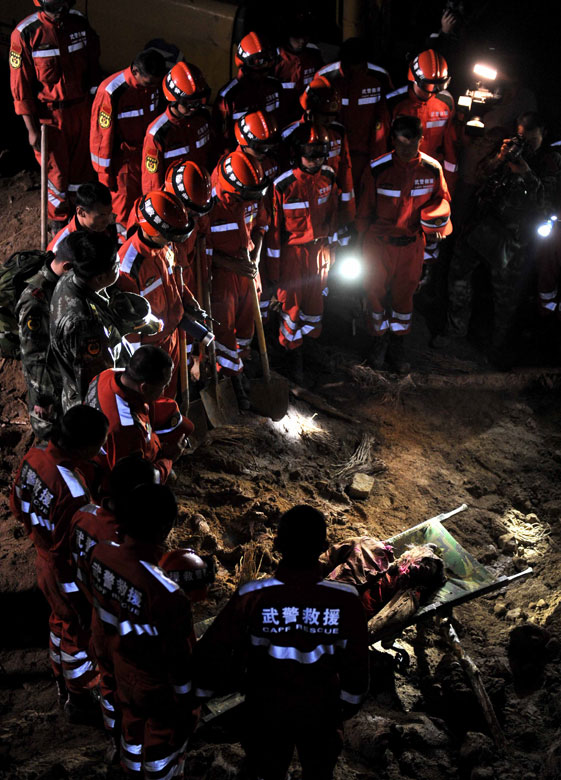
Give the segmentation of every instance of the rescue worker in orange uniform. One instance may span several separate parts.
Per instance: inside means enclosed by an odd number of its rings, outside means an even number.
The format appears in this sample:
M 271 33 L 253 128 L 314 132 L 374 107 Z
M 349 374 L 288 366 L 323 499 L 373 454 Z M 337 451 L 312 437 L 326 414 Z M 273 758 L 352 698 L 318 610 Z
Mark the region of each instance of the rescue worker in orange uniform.
M 92 380 L 87 393 L 85 402 L 103 412 L 109 421 L 109 429 L 106 443 L 96 459 L 107 478 L 117 461 L 129 453 L 139 453 L 153 464 L 158 476 L 158 483 L 164 483 L 169 476 L 175 459 L 184 451 L 181 442 L 163 444 L 155 430 L 154 409 L 170 381 L 173 370 L 173 363 L 168 353 L 155 345 L 146 345 L 139 348 L 132 356 L 126 369 L 109 369 L 101 373 Z M 194 426 L 184 417 L 187 436 Z
M 294 7 L 294 13 L 288 12 L 285 26 L 286 30 L 283 43 L 278 47 L 278 60 L 273 71 L 274 75 L 281 81 L 284 92 L 285 107 L 283 121 L 287 123 L 298 120 L 301 113 L 299 101 L 300 96 L 313 79 L 314 75 L 323 65 L 323 60 L 320 50 L 311 40 L 312 26 L 313 22 L 309 14 L 298 10 Z
M 196 65 L 179 61 L 168 73 L 163 80 L 163 91 L 168 104 L 166 110 L 149 125 L 144 138 L 142 154 L 142 193 L 163 188 L 166 173 L 170 165 L 183 161 L 190 160 L 209 170 L 214 166 L 217 156 L 215 135 L 212 128 L 210 114 L 206 107 L 210 93 L 210 89 L 203 75 Z
M 364 174 L 357 214 L 357 225 L 366 266 L 365 275 L 365 287 L 371 313 L 370 326 L 375 337 L 369 361 L 375 370 L 383 367 L 387 352 L 391 366 L 401 373 L 409 369 L 404 353 L 404 338 L 410 332 L 413 307 L 413 295 L 421 278 L 425 240 L 423 232 L 424 228 L 439 240 L 452 231 L 449 203 L 450 197 L 440 164 L 434 159 L 419 151 L 422 140 L 422 126 L 419 117 L 404 116 L 395 118 L 390 128 L 394 150 L 372 161 Z
M 108 496 L 102 500 L 101 504 L 89 503 L 77 510 L 73 516 L 68 531 L 68 552 L 71 565 L 75 573 L 75 580 L 89 608 L 87 623 L 91 625 L 91 608 L 94 604 L 90 586 L 90 556 L 92 548 L 101 541 L 111 541 L 117 543 L 121 540 L 117 512 L 121 513 L 131 492 L 140 484 L 154 484 L 156 480 L 156 471 L 149 461 L 137 455 L 129 455 L 120 459 L 111 471 Z M 115 693 L 116 687 L 110 658 L 99 646 L 95 653 L 99 674 L 100 704 L 105 731 L 111 742 L 113 758 L 117 755 L 117 737 L 119 733 L 120 719 Z
M 339 91 L 341 98 L 341 107 L 340 120 L 346 129 L 351 157 L 354 187 L 358 191 L 363 171 L 370 160 L 383 153 L 387 149 L 388 115 L 386 96 L 392 87 L 391 79 L 386 70 L 368 61 L 366 42 L 357 38 L 350 38 L 341 45 L 340 60 L 329 64 L 320 69 L 317 74 L 325 77 Z
M 185 309 L 200 318 L 203 312 L 204 299 L 199 302 L 199 286 L 202 292 L 209 281 L 209 256 L 206 252 L 206 241 L 210 228 L 209 215 L 215 202 L 210 175 L 207 170 L 191 161 L 185 161 L 170 167 L 166 175 L 165 190 L 175 195 L 182 203 L 194 226 L 193 231 L 185 242 L 174 244 L 175 261 L 181 272 L 179 287 Z M 186 336 L 188 365 L 193 365 L 192 351 L 194 340 L 188 332 Z M 198 269 L 201 279 L 197 278 Z
M 356 589 L 350 584 L 323 580 L 317 557 L 327 548 L 325 518 L 316 508 L 300 505 L 288 510 L 280 519 L 275 544 L 282 557 L 273 577 L 249 582 L 239 588 L 197 644 L 194 651 L 196 694 L 201 701 L 210 698 L 224 683 L 232 685 L 232 672 L 242 664 L 244 694 L 242 743 L 248 759 L 248 776 L 271 780 L 284 780 L 296 748 L 304 779 L 331 780 L 343 740 L 343 722 L 357 713 L 368 692 L 369 682 L 368 644 L 366 618 Z
M 329 133 L 321 126 L 307 121 L 300 124 L 291 136 L 295 166 L 275 179 L 273 201 L 273 221 L 267 239 L 267 265 L 269 278 L 278 284 L 277 297 L 282 306 L 279 339 L 281 345 L 288 350 L 295 350 L 292 360 L 292 369 L 295 381 L 302 383 L 303 363 L 301 349 L 304 337 L 318 338 L 322 331 L 323 301 L 327 293 L 327 278 L 331 262 L 331 245 L 335 239 L 339 194 L 333 169 L 326 165 L 330 147 Z
M 117 517 L 123 537 L 121 544 L 100 542 L 93 548 L 90 559 L 91 589 L 95 605 L 92 623 L 93 645 L 109 655 L 114 673 L 121 718 L 121 765 L 127 777 L 155 780 L 182 775 L 187 739 L 195 724 L 191 692 L 191 654 L 192 618 L 188 599 L 179 586 L 162 571 L 158 564 L 164 552 L 163 544 L 177 517 L 177 504 L 170 488 L 160 485 L 140 485 L 130 495 L 126 507 Z
M 458 171 L 457 146 L 457 135 L 454 123 L 455 111 L 454 99 L 447 89 L 451 79 L 446 61 L 442 55 L 430 49 L 422 52 L 410 62 L 408 73 L 408 85 L 391 92 L 386 96 L 390 113 L 390 120 L 400 115 L 409 115 L 418 117 L 421 121 L 423 129 L 423 138 L 420 151 L 438 160 L 442 164 L 449 191 L 453 193 Z
M 37 582 L 50 607 L 50 660 L 58 691 L 59 701 L 65 708 L 65 713 L 72 723 L 91 717 L 93 703 L 88 690 L 97 683 L 97 671 L 88 650 L 89 632 L 81 627 L 76 602 L 78 588 L 71 568 L 66 560 L 64 543 L 71 520 L 77 509 L 90 502 L 90 492 L 78 467 L 80 463 L 95 456 L 104 442 L 107 434 L 107 420 L 100 412 L 85 406 L 75 406 L 68 411 L 52 434 L 48 444 L 31 448 L 24 458 L 16 474 L 11 496 L 11 508 L 14 515 L 24 526 L 35 547 Z
M 100 81 L 99 58 L 99 38 L 81 12 L 72 8 L 74 0 L 34 0 L 37 11 L 19 23 L 11 35 L 9 60 L 11 89 L 14 101 L 15 112 L 23 118 L 31 147 L 39 164 L 41 164 L 40 138 L 40 124 L 47 125 L 48 155 L 48 217 L 55 222 L 66 222 L 73 211 L 68 197 L 81 183 L 94 179 L 88 145 L 90 114 L 90 95 Z
M 154 344 L 161 347 L 172 357 L 174 368 L 171 380 L 165 392 L 172 399 L 176 396 L 179 361 L 179 341 L 177 329 L 184 316 L 183 302 L 175 274 L 175 255 L 172 244 L 186 241 L 193 229 L 193 225 L 179 200 L 168 192 L 154 191 L 146 194 L 136 206 L 136 224 L 130 237 L 118 252 L 120 267 L 117 286 L 124 291 L 139 294 L 150 303 L 152 314 L 161 321 L 161 331 L 152 335 L 128 334 L 127 339 L 133 350 L 142 344 Z
M 258 111 L 274 113 L 278 124 L 282 124 L 284 113 L 284 96 L 281 82 L 271 74 L 277 59 L 277 54 L 271 43 L 263 35 L 251 31 L 239 43 L 235 57 L 235 62 L 238 69 L 238 75 L 219 90 L 214 104 L 213 113 L 216 130 L 223 139 L 228 152 L 235 148 L 234 123 L 244 115 Z
M 254 330 L 254 317 L 251 290 L 252 280 L 257 277 L 259 259 L 263 237 L 268 227 L 268 219 L 262 200 L 268 185 L 258 160 L 238 150 L 223 159 L 213 172 L 212 180 L 216 196 L 216 203 L 210 214 L 210 229 L 208 245 L 212 258 L 212 283 L 211 296 L 213 317 L 217 320 L 215 327 L 217 361 L 220 371 L 232 377 L 240 408 L 249 409 L 249 402 L 245 388 L 242 383 L 243 359 L 248 354 Z
M 238 143 L 237 149 L 250 157 L 257 159 L 262 167 L 265 178 L 271 184 L 280 172 L 279 149 L 280 138 L 276 121 L 273 114 L 259 111 L 244 116 L 237 120 L 235 127 L 235 136 Z M 266 264 L 260 264 L 260 275 L 262 290 L 260 301 L 260 308 L 262 319 L 266 321 L 273 287 L 267 276 Z M 266 211 L 268 223 L 271 224 L 273 208 L 272 186 L 269 186 L 263 198 L 263 205 Z
M 114 222 L 114 217 L 111 194 L 109 190 L 105 185 L 98 182 L 88 182 L 80 185 L 76 193 L 76 213 L 64 227 L 60 229 L 48 245 L 47 249 L 56 254 L 60 243 L 70 234 L 77 231 L 95 232 L 104 233 L 117 244 L 117 232 Z
M 330 146 L 327 163 L 334 170 L 339 192 L 338 219 L 338 241 L 341 246 L 347 246 L 350 236 L 350 229 L 354 222 L 356 210 L 356 202 L 352 176 L 352 169 L 347 134 L 344 126 L 338 121 L 341 105 L 341 97 L 337 88 L 332 85 L 325 76 L 316 76 L 299 98 L 304 113 L 300 121 L 287 126 L 282 132 L 282 137 L 285 147 L 289 149 L 291 136 L 300 123 L 307 121 L 320 125 L 326 129 L 330 140 Z
M 117 227 L 121 242 L 125 240 L 127 221 L 134 203 L 142 194 L 141 181 L 142 148 L 147 128 L 161 112 L 161 102 L 160 83 L 166 72 L 165 60 L 158 51 L 149 50 L 140 52 L 129 67 L 112 74 L 101 83 L 97 91 L 92 108 L 90 138 L 90 148 L 92 164 L 100 182 L 108 187 L 113 194 L 113 206 L 116 216 Z

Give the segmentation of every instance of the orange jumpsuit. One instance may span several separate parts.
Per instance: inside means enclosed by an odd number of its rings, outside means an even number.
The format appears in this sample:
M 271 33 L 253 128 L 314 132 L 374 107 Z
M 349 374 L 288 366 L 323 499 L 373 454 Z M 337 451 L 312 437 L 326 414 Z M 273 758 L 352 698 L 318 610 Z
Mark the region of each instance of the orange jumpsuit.
M 216 342 L 217 363 L 222 371 L 229 376 L 243 371 L 242 354 L 249 349 L 254 331 L 254 321 L 250 279 L 214 264 L 212 271 L 211 301 L 213 315 L 221 324 L 214 323 Z M 222 190 L 218 177 L 218 168 L 211 175 L 218 200 L 209 216 L 210 224 L 207 247 L 211 256 L 217 251 L 236 259 L 244 250 L 253 250 L 255 232 L 264 233 L 268 228 L 267 213 L 262 201 L 239 201 L 229 193 Z
M 299 102 L 299 98 L 313 78 L 314 74 L 323 66 L 323 59 L 319 49 L 314 43 L 308 43 L 302 52 L 294 53 L 281 46 L 277 50 L 279 58 L 274 70 L 274 76 L 281 81 L 285 96 L 284 116 L 282 121 L 287 122 L 298 120 L 302 113 L 302 108 Z
M 108 187 L 113 193 L 113 206 L 120 236 L 124 241 L 128 217 L 136 199 L 141 196 L 141 175 L 142 147 L 147 128 L 160 112 L 160 94 L 159 89 L 140 87 L 129 67 L 110 76 L 101 83 L 97 91 L 92 108 L 90 136 L 90 148 L 92 163 L 100 182 Z
M 169 107 L 149 125 L 144 138 L 142 153 L 142 190 L 143 194 L 163 188 L 166 173 L 169 167 L 183 161 L 189 160 L 208 170 L 212 169 L 215 159 L 216 140 L 211 127 L 210 113 L 204 107 L 191 116 L 179 118 L 175 117 Z
M 425 241 L 421 228 L 421 209 L 429 204 L 437 205 L 444 199 L 449 201 L 450 197 L 440 164 L 424 153 L 419 153 L 413 160 L 403 161 L 393 151 L 374 160 L 364 173 L 357 215 L 357 229 L 362 238 L 363 253 L 367 266 L 365 274 L 365 286 L 371 309 L 370 325 L 375 335 L 381 335 L 389 329 L 392 334 L 404 336 L 410 332 L 413 306 L 413 296 L 421 276 Z
M 267 239 L 267 263 L 269 279 L 278 282 L 277 296 L 282 305 L 279 341 L 286 349 L 294 349 L 302 345 L 303 336 L 318 338 L 322 331 L 323 299 L 327 294 L 327 280 L 330 264 L 330 244 L 335 240 L 338 192 L 333 169 L 328 166 L 323 166 L 317 174 L 311 174 L 297 168 L 287 171 L 276 179 L 274 187 L 273 220 Z
M 142 238 L 140 231 L 136 231 L 119 249 L 120 273 L 117 284 L 120 289 L 138 294 L 147 299 L 150 304 L 153 315 L 161 320 L 162 328 L 159 333 L 152 335 L 143 335 L 131 334 L 126 338 L 133 349 L 141 344 L 154 344 L 162 348 L 172 357 L 174 364 L 172 379 L 165 392 L 167 396 L 175 399 L 179 366 L 179 341 L 177 329 L 184 313 L 183 304 L 174 273 L 175 269 L 175 256 L 171 243 L 163 248 L 152 246 Z
M 80 184 L 93 179 L 88 143 L 90 115 L 90 92 L 94 90 L 100 79 L 99 62 L 99 38 L 82 13 L 72 8 L 60 21 L 53 22 L 41 11 L 26 17 L 12 32 L 10 46 L 10 81 L 16 115 L 32 115 L 48 127 L 48 215 L 51 220 L 65 221 L 72 210 L 68 200 L 68 193 L 76 190 Z M 36 159 L 41 164 L 41 151 L 34 150 Z
M 64 678 L 67 689 L 74 693 L 82 693 L 97 683 L 97 672 L 89 651 L 89 631 L 82 628 L 78 618 L 80 607 L 78 586 L 74 578 L 74 573 L 67 560 L 67 535 L 71 519 L 76 510 L 90 501 L 89 491 L 75 463 L 51 442 L 47 445 L 31 448 L 22 461 L 15 478 L 11 496 L 11 509 L 14 515 L 24 526 L 36 549 L 37 582 L 51 609 L 49 621 L 50 633 L 49 645 L 51 666 L 56 679 Z
M 454 99 L 449 92 L 443 91 L 433 95 L 426 101 L 422 100 L 416 96 L 411 85 L 396 90 L 388 94 L 387 98 L 390 115 L 390 121 L 398 115 L 416 116 L 420 119 L 423 127 L 423 139 L 419 150 L 436 159 L 441 163 L 449 190 L 452 194 L 457 178 L 458 165 L 457 150 L 457 136 L 454 123 L 455 111 Z
M 371 63 L 367 63 L 363 70 L 344 75 L 339 61 L 325 66 L 318 71 L 318 75 L 322 75 L 340 91 L 342 101 L 340 120 L 347 132 L 352 167 L 354 187 L 357 192 L 363 171 L 369 161 L 386 151 L 388 119 L 388 111 L 385 96 L 392 86 L 389 74 L 382 68 Z
M 189 601 L 181 589 L 157 565 L 162 553 L 162 548 L 125 537 L 124 543 L 100 542 L 93 547 L 90 560 L 90 584 L 95 606 L 92 623 L 94 649 L 108 655 L 114 673 L 121 719 L 121 765 L 127 776 L 161 780 L 182 775 L 187 738 L 194 725 L 191 713 L 191 645 L 192 619 Z

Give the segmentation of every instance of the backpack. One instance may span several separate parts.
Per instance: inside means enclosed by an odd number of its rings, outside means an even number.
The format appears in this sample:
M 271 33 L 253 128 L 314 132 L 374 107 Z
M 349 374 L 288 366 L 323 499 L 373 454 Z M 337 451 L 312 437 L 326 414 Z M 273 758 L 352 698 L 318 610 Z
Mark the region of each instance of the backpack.
M 31 250 L 13 253 L 0 268 L 0 357 L 17 359 L 21 357 L 20 351 L 18 322 L 15 316 L 16 305 L 30 278 L 36 274 L 46 262 L 50 261 L 54 256 L 52 252 L 46 252 L 39 250 Z

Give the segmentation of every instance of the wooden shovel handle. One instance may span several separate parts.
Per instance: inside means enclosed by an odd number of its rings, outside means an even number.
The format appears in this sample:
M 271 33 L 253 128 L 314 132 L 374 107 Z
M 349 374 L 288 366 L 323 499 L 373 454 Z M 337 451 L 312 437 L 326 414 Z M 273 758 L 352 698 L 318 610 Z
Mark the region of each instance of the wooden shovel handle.
M 255 278 L 250 280 L 251 292 L 254 312 L 254 316 L 262 367 L 264 378 L 268 384 L 271 379 L 267 350 L 261 314 L 256 282 Z
M 45 124 L 41 124 L 41 181 L 41 209 L 40 216 L 41 222 L 40 226 L 41 230 L 41 250 L 44 251 L 47 249 L 48 241 L 47 226 L 48 228 L 48 144 L 47 127 Z

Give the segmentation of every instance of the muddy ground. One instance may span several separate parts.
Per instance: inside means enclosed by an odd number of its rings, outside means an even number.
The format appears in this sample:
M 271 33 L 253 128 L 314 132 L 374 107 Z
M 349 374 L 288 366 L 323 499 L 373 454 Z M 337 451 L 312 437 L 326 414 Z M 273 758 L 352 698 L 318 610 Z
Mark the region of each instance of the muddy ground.
M 213 432 L 205 444 L 178 463 L 176 488 L 182 520 L 172 540 L 216 555 L 219 573 L 208 604 L 196 606 L 196 619 L 211 617 L 237 585 L 244 552 L 267 574 L 275 567 L 271 543 L 278 514 L 294 503 L 308 502 L 326 512 L 333 542 L 364 534 L 385 538 L 465 502 L 469 508 L 445 522 L 458 541 L 497 574 L 512 574 L 531 565 L 534 575 L 504 590 L 455 609 L 454 615 L 463 646 L 479 667 L 508 743 L 503 753 L 494 744 L 464 676 L 447 652 L 435 625 L 408 629 L 398 642 L 411 658 L 408 669 L 395 671 L 391 653 L 373 656 L 372 692 L 361 713 L 346 725 L 346 746 L 335 775 L 338 780 L 381 778 L 530 780 L 561 777 L 550 751 L 557 744 L 561 710 L 561 673 L 552 642 L 543 675 L 522 687 L 513 677 L 506 652 L 512 628 L 530 622 L 559 637 L 561 625 L 560 486 L 561 438 L 558 382 L 554 370 L 498 374 L 472 349 L 459 358 L 431 351 L 425 318 L 416 314 L 412 375 L 405 379 L 352 368 L 361 362 L 360 337 L 352 339 L 349 319 L 337 314 L 347 301 L 339 289 L 330 301 L 331 323 L 308 362 L 307 380 L 314 392 L 356 421 L 339 420 L 294 397 L 287 418 L 277 424 L 245 412 L 231 428 Z M 0 364 L 0 610 L 3 626 L 0 656 L 0 777 L 14 780 L 118 777 L 118 771 L 104 766 L 105 741 L 101 730 L 68 725 L 58 709 L 48 665 L 46 611 L 34 584 L 32 547 L 10 514 L 7 497 L 13 471 L 32 439 L 26 419 L 25 390 L 18 363 Z M 26 173 L 0 181 L 1 255 L 38 244 L 37 180 Z M 235 713 L 200 729 L 192 742 L 188 777 L 218 779 L 234 778 L 242 763 Z M 360 468 L 374 475 L 374 486 L 368 499 L 354 500 L 347 493 L 350 477 L 339 474 L 362 442 L 371 452 Z

